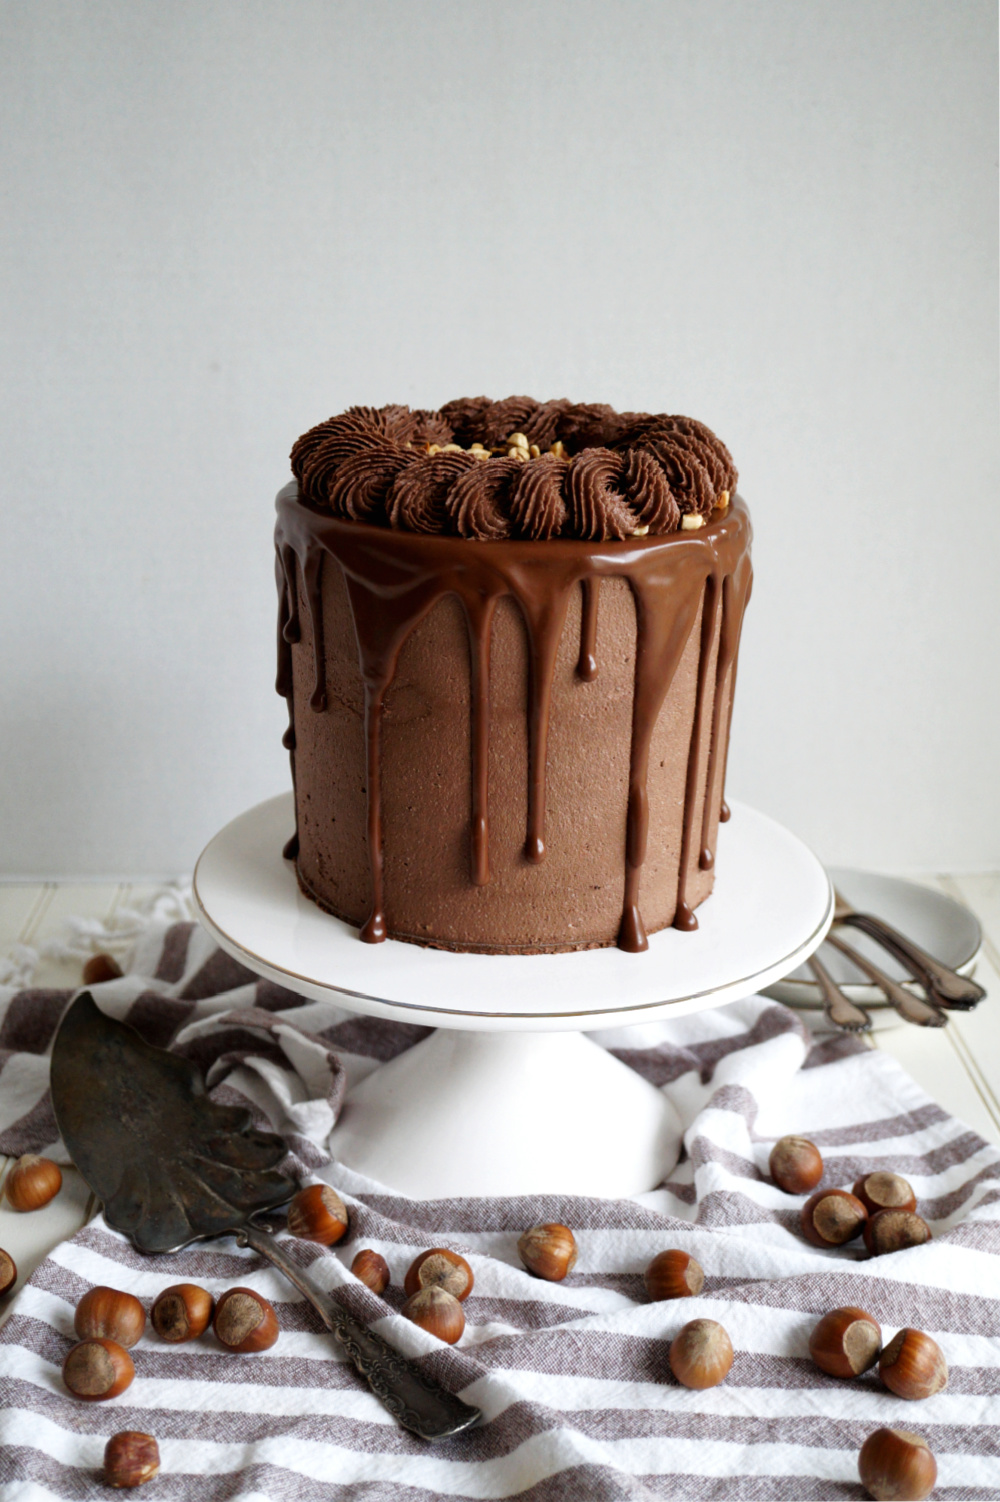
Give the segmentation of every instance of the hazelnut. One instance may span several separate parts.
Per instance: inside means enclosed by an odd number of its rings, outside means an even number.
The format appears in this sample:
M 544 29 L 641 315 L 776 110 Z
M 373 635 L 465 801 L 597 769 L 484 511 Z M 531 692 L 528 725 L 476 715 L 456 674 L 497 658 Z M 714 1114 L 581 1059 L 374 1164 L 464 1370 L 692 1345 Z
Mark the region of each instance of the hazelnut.
M 719 495 L 716 501 L 716 507 L 721 510 L 727 509 L 730 502 L 730 492 L 724 489 Z
M 806 1239 L 816 1246 L 825 1248 L 842 1245 L 860 1234 L 868 1217 L 864 1205 L 854 1195 L 840 1189 L 819 1190 L 806 1201 L 801 1213 L 801 1226 Z
M 11 1290 L 17 1279 L 18 1273 L 13 1259 L 7 1252 L 0 1249 L 0 1297 L 4 1296 Z
M 191 1283 L 184 1283 L 167 1288 L 158 1296 L 151 1310 L 151 1323 L 161 1339 L 171 1343 L 179 1343 L 196 1338 L 203 1334 L 211 1322 L 214 1309 L 214 1299 L 204 1288 Z
M 676 1379 L 684 1386 L 695 1389 L 706 1389 L 720 1384 L 728 1374 L 733 1362 L 733 1348 L 728 1334 L 722 1325 L 710 1319 L 694 1319 L 684 1326 L 672 1341 L 669 1352 L 669 1364 Z
M 527 462 L 530 456 L 527 447 L 523 448 L 512 446 L 507 450 L 507 457 L 520 462 Z
M 47 1158 L 27 1153 L 19 1158 L 10 1169 L 5 1188 L 8 1201 L 14 1210 L 27 1211 L 38 1209 L 49 1203 L 59 1190 L 62 1183 L 62 1175 L 58 1165 Z
M 770 1176 L 777 1187 L 790 1194 L 804 1194 L 814 1189 L 822 1177 L 824 1169 L 822 1157 L 814 1144 L 803 1136 L 787 1135 L 777 1141 L 771 1151 L 769 1159 Z
M 159 1470 L 160 1460 L 157 1442 L 153 1436 L 139 1431 L 124 1431 L 114 1435 L 108 1440 L 105 1450 L 102 1478 L 105 1485 L 118 1488 L 130 1488 L 139 1486 L 154 1478 Z
M 572 1230 L 558 1223 L 544 1223 L 528 1230 L 520 1238 L 517 1244 L 519 1255 L 526 1268 L 535 1275 L 550 1281 L 561 1281 L 574 1268 L 577 1258 L 577 1249 Z
M 424 1287 L 439 1286 L 462 1302 L 472 1290 L 474 1279 L 472 1271 L 466 1260 L 455 1252 L 445 1248 L 434 1248 L 420 1254 L 413 1262 L 405 1275 L 404 1292 L 409 1298 Z
M 343 1237 L 348 1227 L 348 1212 L 338 1193 L 328 1185 L 317 1183 L 301 1190 L 294 1196 L 289 1207 L 287 1221 L 289 1232 L 295 1237 L 331 1246 Z
M 683 1250 L 669 1249 L 658 1254 L 652 1259 L 644 1274 L 644 1283 L 648 1297 L 653 1301 L 661 1301 L 690 1296 L 696 1296 L 701 1292 L 704 1282 L 704 1273 L 699 1263 Z
M 891 1172 L 877 1171 L 858 1178 L 852 1189 L 853 1193 L 863 1204 L 871 1217 L 886 1209 L 913 1211 L 916 1207 L 916 1198 L 908 1181 L 900 1175 Z
M 121 978 L 124 972 L 115 958 L 107 953 L 101 952 L 91 956 L 84 964 L 82 974 L 82 981 L 85 986 L 97 985 L 113 979 Z
M 509 447 L 514 447 L 521 448 L 528 452 L 529 448 L 528 439 L 524 433 L 517 431 L 508 435 L 506 442 Z
M 213 1321 L 214 1334 L 226 1348 L 237 1353 L 254 1353 L 269 1349 L 278 1339 L 279 1327 L 275 1311 L 268 1301 L 251 1289 L 237 1286 L 223 1294 L 216 1305 Z
M 372 1291 L 377 1295 L 381 1295 L 390 1282 L 390 1271 L 387 1263 L 383 1257 L 372 1249 L 362 1249 L 355 1257 L 351 1265 L 351 1272 Z
M 931 1232 L 925 1221 L 913 1211 L 888 1209 L 874 1214 L 864 1226 L 864 1241 L 869 1252 L 876 1256 L 894 1252 L 925 1243 L 931 1239 Z
M 134 1365 L 127 1351 L 115 1341 L 103 1338 L 84 1340 L 72 1347 L 64 1360 L 62 1374 L 66 1387 L 76 1396 L 89 1402 L 115 1398 L 130 1385 L 134 1377 Z
M 564 460 L 568 460 L 569 455 L 562 440 L 555 440 L 550 446 L 549 453 L 558 459 Z
M 440 1287 L 433 1284 L 422 1288 L 404 1303 L 401 1310 L 403 1315 L 424 1330 L 446 1343 L 453 1344 L 459 1340 L 465 1328 L 465 1319 L 462 1302 Z
M 910 1432 L 883 1427 L 870 1434 L 859 1451 L 858 1466 L 861 1483 L 876 1502 L 921 1502 L 930 1496 L 937 1480 L 937 1467 L 933 1454 L 922 1437 Z
M 540 447 L 536 444 L 529 444 L 529 454 L 531 458 L 537 458 L 541 457 L 541 452 Z
M 833 1310 L 820 1320 L 810 1335 L 809 1346 L 811 1356 L 815 1364 L 826 1373 L 839 1378 L 850 1378 L 869 1370 L 877 1361 L 881 1348 L 881 1329 L 877 1320 L 865 1311 L 855 1306 L 845 1306 Z
M 106 1286 L 94 1286 L 77 1303 L 74 1319 L 75 1334 L 82 1340 L 101 1338 L 109 1339 L 128 1349 L 135 1345 L 142 1336 L 146 1323 L 145 1308 L 135 1296 Z
M 933 1338 L 918 1329 L 906 1327 L 899 1331 L 882 1352 L 879 1364 L 879 1375 L 887 1387 L 901 1399 L 920 1400 L 934 1395 L 948 1384 L 948 1368 L 943 1353 Z
M 680 525 L 682 530 L 692 531 L 701 529 L 704 524 L 704 519 L 700 514 L 694 513 L 688 513 L 682 516 Z

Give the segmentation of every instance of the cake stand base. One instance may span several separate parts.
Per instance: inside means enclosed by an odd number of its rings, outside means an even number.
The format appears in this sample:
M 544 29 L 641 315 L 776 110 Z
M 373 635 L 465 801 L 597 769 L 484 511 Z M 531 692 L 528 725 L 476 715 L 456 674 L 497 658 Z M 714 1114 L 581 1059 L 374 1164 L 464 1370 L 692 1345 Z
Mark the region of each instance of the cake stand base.
M 329 1143 L 335 1156 L 353 1169 L 416 1198 L 551 1193 L 616 1197 L 644 1192 L 660 1183 L 678 1161 L 681 1139 L 681 1120 L 667 1097 L 581 1032 L 466 1032 L 443 1028 L 365 1078 L 350 1094 Z
M 681 1124 L 669 1099 L 584 1034 L 670 1019 L 737 1000 L 789 973 L 821 943 L 833 916 L 833 891 L 821 863 L 795 836 L 771 819 L 734 801 L 731 821 L 720 828 L 716 890 L 698 909 L 698 930 L 654 932 L 644 954 L 627 954 L 614 948 L 541 955 L 454 953 L 391 940 L 375 946 L 359 942 L 356 930 L 304 899 L 281 847 L 295 823 L 290 794 L 247 811 L 218 834 L 203 852 L 195 871 L 194 894 L 202 922 L 224 950 L 258 974 L 310 998 L 363 1014 L 437 1028 L 434 1034 L 370 1075 L 349 1094 L 330 1145 L 344 1165 L 416 1199 L 548 1192 L 618 1197 L 652 1189 L 672 1170 L 680 1150 Z

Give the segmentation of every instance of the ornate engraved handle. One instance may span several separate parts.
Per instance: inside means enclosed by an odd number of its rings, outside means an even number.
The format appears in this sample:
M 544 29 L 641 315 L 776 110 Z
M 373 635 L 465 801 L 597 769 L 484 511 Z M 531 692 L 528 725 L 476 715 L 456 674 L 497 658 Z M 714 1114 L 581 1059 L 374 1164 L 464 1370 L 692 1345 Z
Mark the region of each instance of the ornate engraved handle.
M 948 1009 L 969 1010 L 987 995 L 985 989 L 971 978 L 964 977 L 944 965 L 879 917 L 852 909 L 838 894 L 834 921 L 865 932 L 885 949 L 926 988 L 933 1002 Z
M 312 1283 L 265 1230 L 247 1222 L 233 1231 L 239 1244 L 248 1245 L 267 1259 L 304 1295 L 342 1345 L 355 1368 L 399 1424 L 429 1441 L 451 1437 L 472 1428 L 481 1419 L 481 1411 L 467 1404 L 422 1374 L 418 1367 L 358 1321 Z

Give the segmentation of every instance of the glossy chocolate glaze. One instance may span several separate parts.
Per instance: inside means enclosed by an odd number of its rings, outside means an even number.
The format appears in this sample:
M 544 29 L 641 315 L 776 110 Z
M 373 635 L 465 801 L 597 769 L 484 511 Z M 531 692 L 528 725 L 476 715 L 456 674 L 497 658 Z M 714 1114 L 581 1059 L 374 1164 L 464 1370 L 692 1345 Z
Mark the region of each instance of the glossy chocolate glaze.
M 708 794 L 714 786 L 731 697 L 741 623 L 751 584 L 749 515 L 739 496 L 700 530 L 605 543 L 558 537 L 542 542 L 507 540 L 495 542 L 384 529 L 325 516 L 302 505 L 294 482 L 278 494 L 276 538 L 280 600 L 278 690 L 289 702 L 290 724 L 285 740 L 295 764 L 291 645 L 300 639 L 299 598 L 309 612 L 315 663 L 311 708 L 321 714 L 326 707 L 321 571 L 332 559 L 342 571 L 353 615 L 364 694 L 368 855 L 373 901 L 360 938 L 378 943 L 389 933 L 384 907 L 381 775 L 382 710 L 401 647 L 442 597 L 454 593 L 462 604 L 469 637 L 472 701 L 470 882 L 480 886 L 490 882 L 488 774 L 491 621 L 498 599 L 512 595 L 525 621 L 529 648 L 529 781 L 525 857 L 533 864 L 545 859 L 546 764 L 553 671 L 571 592 L 582 584 L 584 601 L 578 672 L 588 682 L 595 676 L 598 591 L 602 578 L 625 578 L 634 598 L 637 630 L 625 849 L 625 893 L 617 945 L 635 953 L 649 944 L 639 905 L 639 885 L 648 839 L 647 772 L 652 732 L 695 623 L 702 618 L 696 705 L 689 755 L 675 927 L 690 929 L 698 925 L 685 891 L 689 857 L 694 839 L 700 840 L 700 868 L 710 869 Z M 700 828 L 695 829 L 697 771 L 702 753 L 703 709 L 711 693 L 712 707 L 705 804 Z M 712 645 L 717 631 L 719 644 L 712 672 Z M 295 835 L 285 854 L 298 852 Z

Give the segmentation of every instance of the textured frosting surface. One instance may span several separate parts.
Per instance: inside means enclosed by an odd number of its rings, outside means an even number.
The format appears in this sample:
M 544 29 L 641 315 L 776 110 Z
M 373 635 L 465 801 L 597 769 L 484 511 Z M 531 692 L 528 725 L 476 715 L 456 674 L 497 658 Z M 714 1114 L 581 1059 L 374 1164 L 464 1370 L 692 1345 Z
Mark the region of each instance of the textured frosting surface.
M 485 397 L 455 399 L 435 412 L 398 406 L 353 408 L 309 430 L 294 445 L 290 459 L 304 505 L 335 518 L 409 531 L 493 541 L 508 539 L 546 540 L 561 536 L 600 542 L 668 533 L 726 507 L 739 478 L 728 448 L 706 425 L 683 415 L 620 413 L 603 404 L 574 404 L 562 399 L 543 403 L 516 395 L 496 403 Z

